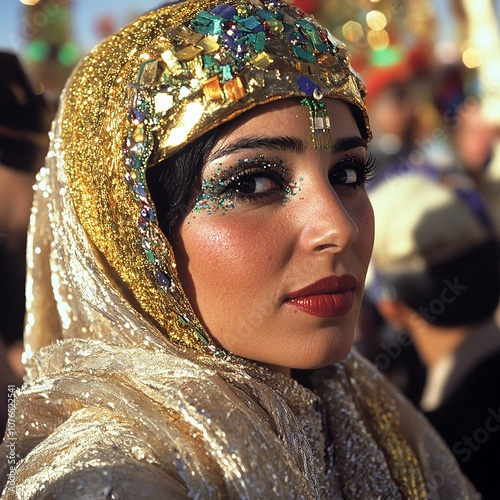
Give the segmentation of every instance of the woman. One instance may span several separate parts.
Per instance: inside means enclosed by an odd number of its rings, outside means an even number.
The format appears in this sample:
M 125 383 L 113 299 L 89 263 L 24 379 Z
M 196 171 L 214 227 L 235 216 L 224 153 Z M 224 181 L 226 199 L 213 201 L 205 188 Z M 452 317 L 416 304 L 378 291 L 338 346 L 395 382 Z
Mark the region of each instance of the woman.
M 63 97 L 47 166 L 40 174 L 32 224 L 26 336 L 27 382 L 17 398 L 13 425 L 3 444 L 6 456 L 14 442 L 15 452 L 7 469 L 6 497 L 91 498 L 469 498 L 475 495 L 444 446 L 419 415 L 358 355 L 349 353 L 372 244 L 373 216 L 363 187 L 372 166 L 365 149 L 370 136 L 361 83 L 350 69 L 346 49 L 310 18 L 278 1 L 185 1 L 144 16 L 93 51 L 77 69 Z

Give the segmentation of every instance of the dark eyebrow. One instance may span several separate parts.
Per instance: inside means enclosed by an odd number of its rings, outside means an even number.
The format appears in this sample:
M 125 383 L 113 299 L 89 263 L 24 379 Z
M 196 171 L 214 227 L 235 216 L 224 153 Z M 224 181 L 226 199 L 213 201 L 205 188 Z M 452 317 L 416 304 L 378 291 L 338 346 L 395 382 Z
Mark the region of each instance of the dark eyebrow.
M 263 149 L 289 151 L 299 153 L 304 151 L 305 147 L 302 140 L 288 136 L 281 136 L 277 137 L 247 137 L 226 146 L 223 145 L 211 153 L 207 161 L 210 162 L 239 151 L 247 149 Z M 351 137 L 341 138 L 336 140 L 332 148 L 335 153 L 342 153 L 360 147 L 367 148 L 366 141 L 357 135 Z
M 281 136 L 279 137 L 248 137 L 227 145 L 223 145 L 212 152 L 207 160 L 210 162 L 241 150 L 250 149 L 266 149 L 273 150 L 290 151 L 299 153 L 304 150 L 304 143 L 299 139 L 287 136 Z
M 350 150 L 355 149 L 359 147 L 367 148 L 367 144 L 365 140 L 359 136 L 354 136 L 350 137 L 341 138 L 336 140 L 333 147 L 333 151 L 337 153 L 346 152 Z

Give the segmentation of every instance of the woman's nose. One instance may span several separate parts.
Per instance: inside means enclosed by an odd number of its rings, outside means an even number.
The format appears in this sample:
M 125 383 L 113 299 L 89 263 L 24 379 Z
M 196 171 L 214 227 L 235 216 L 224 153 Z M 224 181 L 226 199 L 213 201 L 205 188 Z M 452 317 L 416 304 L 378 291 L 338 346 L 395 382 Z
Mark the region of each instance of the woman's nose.
M 348 209 L 349 203 L 343 202 L 343 198 L 328 184 L 321 189 L 303 196 L 303 208 L 302 213 L 304 217 L 303 231 L 301 236 L 303 248 L 310 252 L 327 251 L 334 253 L 340 253 L 354 244 L 359 236 L 359 228 L 351 216 Z

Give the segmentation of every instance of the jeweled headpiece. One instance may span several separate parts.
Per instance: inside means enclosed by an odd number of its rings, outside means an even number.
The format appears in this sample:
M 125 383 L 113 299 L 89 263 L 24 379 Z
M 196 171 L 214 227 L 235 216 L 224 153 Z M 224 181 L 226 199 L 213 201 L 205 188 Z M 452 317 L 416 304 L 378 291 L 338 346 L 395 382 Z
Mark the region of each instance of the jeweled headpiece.
M 370 133 L 363 97 L 365 88 L 351 68 L 347 48 L 301 11 L 279 0 L 229 0 L 225 3 L 215 0 L 183 1 L 147 14 L 103 43 L 84 59 L 68 88 L 62 116 L 61 147 L 65 154 L 68 182 L 79 218 L 94 244 L 119 278 L 121 288 L 132 295 L 137 307 L 154 321 L 174 342 L 219 353 L 193 312 L 181 288 L 170 246 L 157 223 L 155 211 L 145 180 L 145 169 L 166 158 L 206 132 L 254 107 L 282 98 L 297 97 L 310 109 L 313 140 L 318 148 L 329 146 L 329 119 L 324 108 L 323 97 L 339 98 L 350 104 L 363 136 L 368 140 Z

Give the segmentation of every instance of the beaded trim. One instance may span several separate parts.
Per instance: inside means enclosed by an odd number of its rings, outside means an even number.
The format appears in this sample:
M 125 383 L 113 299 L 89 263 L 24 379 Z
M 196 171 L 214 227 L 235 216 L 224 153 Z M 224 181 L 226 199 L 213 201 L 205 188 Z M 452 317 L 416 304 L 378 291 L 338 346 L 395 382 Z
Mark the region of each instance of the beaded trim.
M 146 165 L 152 150 L 152 138 L 149 126 L 155 125 L 156 119 L 150 114 L 151 108 L 151 97 L 149 89 L 152 82 L 152 76 L 156 71 L 156 61 L 149 61 L 142 64 L 137 83 L 127 84 L 127 98 L 128 116 L 131 128 L 123 143 L 124 162 L 126 169 L 125 178 L 133 195 L 133 199 L 138 205 L 140 214 L 137 222 L 139 230 L 141 247 L 149 262 L 154 268 L 154 274 L 159 287 L 167 294 L 172 291 L 175 285 L 171 277 L 165 270 L 160 261 L 155 254 L 155 237 L 152 225 L 157 223 L 157 216 L 146 186 L 145 173 Z M 211 343 L 210 339 L 198 328 L 193 328 L 194 333 L 202 343 L 204 352 L 219 357 L 227 357 L 227 353 L 219 349 Z M 189 326 L 189 320 L 180 313 L 176 313 L 178 319 L 185 326 Z

